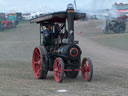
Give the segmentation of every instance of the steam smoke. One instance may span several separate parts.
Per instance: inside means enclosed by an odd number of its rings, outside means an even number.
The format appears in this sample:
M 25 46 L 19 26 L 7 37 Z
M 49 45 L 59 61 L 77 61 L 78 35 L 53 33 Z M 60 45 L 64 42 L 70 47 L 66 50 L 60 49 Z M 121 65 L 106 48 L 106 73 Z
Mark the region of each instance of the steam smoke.
M 121 0 L 110 0 L 112 1 L 108 0 L 92 0 L 92 7 L 90 7 L 90 10 L 86 11 L 88 19 L 89 18 L 91 18 L 91 16 L 97 16 L 95 17 L 101 21 L 103 22 L 99 25 L 97 25 L 97 28 L 104 29 L 106 25 L 106 19 L 112 20 L 113 19 L 120 17 L 121 14 L 116 11 L 116 9 L 112 9 L 112 5 L 116 3 L 114 2 L 121 3 Z M 127 0 L 122 0 L 122 3 L 125 3 L 126 1 Z

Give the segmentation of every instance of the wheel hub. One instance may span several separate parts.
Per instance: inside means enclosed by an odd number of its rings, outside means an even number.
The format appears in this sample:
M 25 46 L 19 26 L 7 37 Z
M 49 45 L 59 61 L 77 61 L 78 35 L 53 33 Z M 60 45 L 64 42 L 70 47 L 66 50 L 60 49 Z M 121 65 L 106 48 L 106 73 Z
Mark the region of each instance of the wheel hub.
M 53 71 L 57 72 L 58 69 L 57 68 Z
M 39 60 L 38 62 L 39 66 L 41 63 Z

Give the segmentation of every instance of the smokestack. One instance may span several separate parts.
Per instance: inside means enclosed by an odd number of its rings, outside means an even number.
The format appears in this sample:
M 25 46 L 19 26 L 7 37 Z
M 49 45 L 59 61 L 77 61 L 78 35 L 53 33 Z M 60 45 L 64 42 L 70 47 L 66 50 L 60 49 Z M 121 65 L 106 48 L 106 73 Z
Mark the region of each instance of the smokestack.
M 67 21 L 68 31 L 68 36 L 69 40 L 67 41 L 72 42 L 74 42 L 74 9 L 72 4 L 68 4 L 67 13 L 67 19 L 66 23 Z

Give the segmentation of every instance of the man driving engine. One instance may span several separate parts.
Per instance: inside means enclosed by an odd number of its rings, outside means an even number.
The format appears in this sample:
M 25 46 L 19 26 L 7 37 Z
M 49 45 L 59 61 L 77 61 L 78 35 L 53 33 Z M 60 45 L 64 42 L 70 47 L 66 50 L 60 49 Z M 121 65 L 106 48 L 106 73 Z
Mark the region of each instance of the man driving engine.
M 51 45 L 51 35 L 52 31 L 51 30 L 51 25 L 49 23 L 46 27 L 47 29 L 43 31 L 43 44 L 46 46 Z

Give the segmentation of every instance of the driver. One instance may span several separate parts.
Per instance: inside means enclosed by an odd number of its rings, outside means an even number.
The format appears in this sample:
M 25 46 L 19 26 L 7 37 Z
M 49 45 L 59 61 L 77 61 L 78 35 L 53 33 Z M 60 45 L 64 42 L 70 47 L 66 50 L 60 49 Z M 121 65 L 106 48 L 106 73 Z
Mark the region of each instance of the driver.
M 59 24 L 56 24 L 55 27 L 55 38 L 59 38 L 58 37 L 61 30 Z
M 49 23 L 46 27 L 47 29 L 43 31 L 43 44 L 46 46 L 51 45 L 51 35 L 52 31 L 51 30 L 51 25 Z
M 51 27 L 49 23 L 46 27 L 47 29 L 43 31 L 43 38 L 48 38 L 50 36 L 51 32 Z

